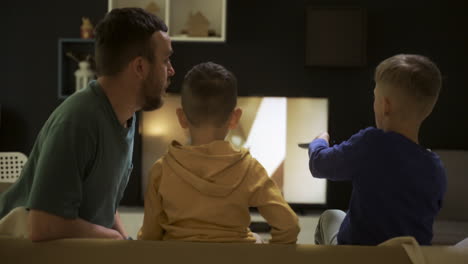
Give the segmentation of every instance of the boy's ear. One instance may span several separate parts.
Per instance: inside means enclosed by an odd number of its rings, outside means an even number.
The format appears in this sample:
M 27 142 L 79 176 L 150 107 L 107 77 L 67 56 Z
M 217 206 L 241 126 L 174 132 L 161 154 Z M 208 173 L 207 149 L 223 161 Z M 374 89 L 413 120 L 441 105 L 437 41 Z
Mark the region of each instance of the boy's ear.
M 180 126 L 184 129 L 188 128 L 189 124 L 184 112 L 182 108 L 178 108 L 177 107 L 176 112 Z
M 391 112 L 392 114 L 393 108 L 393 106 L 391 101 L 388 97 L 384 97 L 383 100 L 383 115 L 385 116 L 389 116 Z
M 230 121 L 229 119 L 229 124 L 228 128 L 231 129 L 231 130 L 236 128 L 242 115 L 242 109 L 238 108 L 235 108 L 231 114 Z

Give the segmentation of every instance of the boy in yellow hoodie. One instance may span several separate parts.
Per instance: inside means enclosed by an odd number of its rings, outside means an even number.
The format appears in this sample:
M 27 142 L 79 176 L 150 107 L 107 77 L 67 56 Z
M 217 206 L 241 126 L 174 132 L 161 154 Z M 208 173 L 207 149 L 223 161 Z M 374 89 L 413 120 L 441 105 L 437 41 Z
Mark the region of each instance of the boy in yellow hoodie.
M 149 183 L 145 196 L 145 207 L 143 224 L 138 235 L 138 239 L 151 240 L 173 240 L 219 242 L 239 242 L 256 243 L 256 236 L 249 230 L 250 220 L 249 207 L 256 207 L 272 228 L 270 243 L 296 243 L 299 231 L 298 218 L 283 198 L 280 191 L 259 162 L 252 157 L 247 149 L 235 149 L 230 142 L 224 140 L 230 129 L 235 129 L 242 114 L 242 109 L 237 108 L 237 82 L 235 76 L 222 66 L 208 61 L 195 66 L 185 75 L 181 95 L 182 108 L 177 109 L 178 120 L 182 128 L 187 129 L 190 135 L 191 145 L 182 145 L 174 140 L 169 147 L 168 153 L 156 162 L 151 169 Z

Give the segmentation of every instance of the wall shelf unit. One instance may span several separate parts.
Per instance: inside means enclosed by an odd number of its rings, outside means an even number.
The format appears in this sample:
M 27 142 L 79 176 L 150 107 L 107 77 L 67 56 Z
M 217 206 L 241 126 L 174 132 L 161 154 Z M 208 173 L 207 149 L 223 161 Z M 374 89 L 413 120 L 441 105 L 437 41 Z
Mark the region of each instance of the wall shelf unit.
M 72 53 L 77 59 L 81 60 L 85 60 L 88 55 L 94 57 L 94 39 L 66 38 L 60 38 L 58 41 L 58 99 L 64 99 L 75 92 L 76 85 L 75 72 L 78 68 L 78 63 L 68 56 L 67 57 L 67 53 Z
M 226 16 L 227 0 L 108 0 L 108 7 L 109 11 L 114 8 L 131 7 L 139 7 L 147 10 L 155 14 L 159 17 L 163 19 L 169 28 L 169 34 L 172 41 L 179 42 L 225 42 L 226 38 Z

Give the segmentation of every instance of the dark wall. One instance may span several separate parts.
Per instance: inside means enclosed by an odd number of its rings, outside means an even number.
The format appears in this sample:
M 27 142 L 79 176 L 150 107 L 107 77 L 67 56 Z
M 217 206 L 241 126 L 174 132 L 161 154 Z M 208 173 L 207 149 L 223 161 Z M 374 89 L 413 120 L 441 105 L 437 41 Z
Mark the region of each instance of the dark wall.
M 306 1 L 230 0 L 228 4 L 227 43 L 173 43 L 175 54 L 173 59 L 176 75 L 171 90 L 178 91 L 184 74 L 194 64 L 209 60 L 224 64 L 238 76 L 241 95 L 305 96 L 329 98 L 329 131 L 333 140 L 339 142 L 348 138 L 360 129 L 374 124 L 372 108 L 373 70 L 381 60 L 398 53 L 418 53 L 430 57 L 439 65 L 444 77 L 443 91 L 433 113 L 423 125 L 420 140 L 423 145 L 430 148 L 468 149 L 468 108 L 464 104 L 468 97 L 467 75 L 468 71 L 468 36 L 466 32 L 468 4 L 464 1 L 417 1 L 405 0 L 383 1 L 348 1 L 340 0 Z M 80 1 L 56 1 L 46 4 L 39 1 L 14 2 L 8 1 L 2 5 L 0 26 L 4 28 L 0 43 L 2 51 L 0 101 L 2 108 L 0 132 L 0 151 L 18 151 L 29 153 L 39 130 L 51 112 L 61 101 L 57 99 L 57 40 L 61 37 L 78 37 L 82 16 L 89 16 L 95 23 L 107 10 L 107 1 L 84 0 Z M 307 4 L 322 6 L 355 6 L 367 9 L 367 67 L 334 69 L 304 67 L 305 45 L 305 8 Z M 330 183 L 328 191 L 329 207 L 346 208 L 351 186 L 345 183 Z
M 0 151 L 19 151 L 27 154 L 31 151 L 35 138 L 43 124 L 54 109 L 63 101 L 57 97 L 58 38 L 79 38 L 81 21 L 82 16 L 90 17 L 94 22 L 105 15 L 107 8 L 107 0 L 63 1 L 39 1 L 27 0 L 25 1 L 2 1 L 0 12 L 0 25 L 3 30 L 0 39 L 1 60 L 0 77 L 1 82 L 0 89 L 1 118 L 0 129 Z

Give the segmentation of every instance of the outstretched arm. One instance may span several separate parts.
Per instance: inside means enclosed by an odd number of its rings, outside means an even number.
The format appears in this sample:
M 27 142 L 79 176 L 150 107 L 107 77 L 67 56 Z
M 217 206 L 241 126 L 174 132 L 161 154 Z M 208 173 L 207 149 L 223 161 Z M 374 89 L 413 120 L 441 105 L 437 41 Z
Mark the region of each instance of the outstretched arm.
M 328 133 L 323 133 L 320 135 L 309 144 L 309 168 L 313 177 L 339 181 L 348 180 L 352 180 L 359 166 L 365 158 L 365 148 L 362 148 L 360 141 L 363 139 L 363 132 L 360 132 L 341 144 L 330 147 L 329 144 L 329 137 Z
M 66 238 L 97 238 L 120 239 L 124 238 L 118 231 L 94 224 L 79 218 L 73 219 L 68 219 L 42 211 L 31 209 L 28 216 L 30 235 L 30 239 L 35 242 Z

